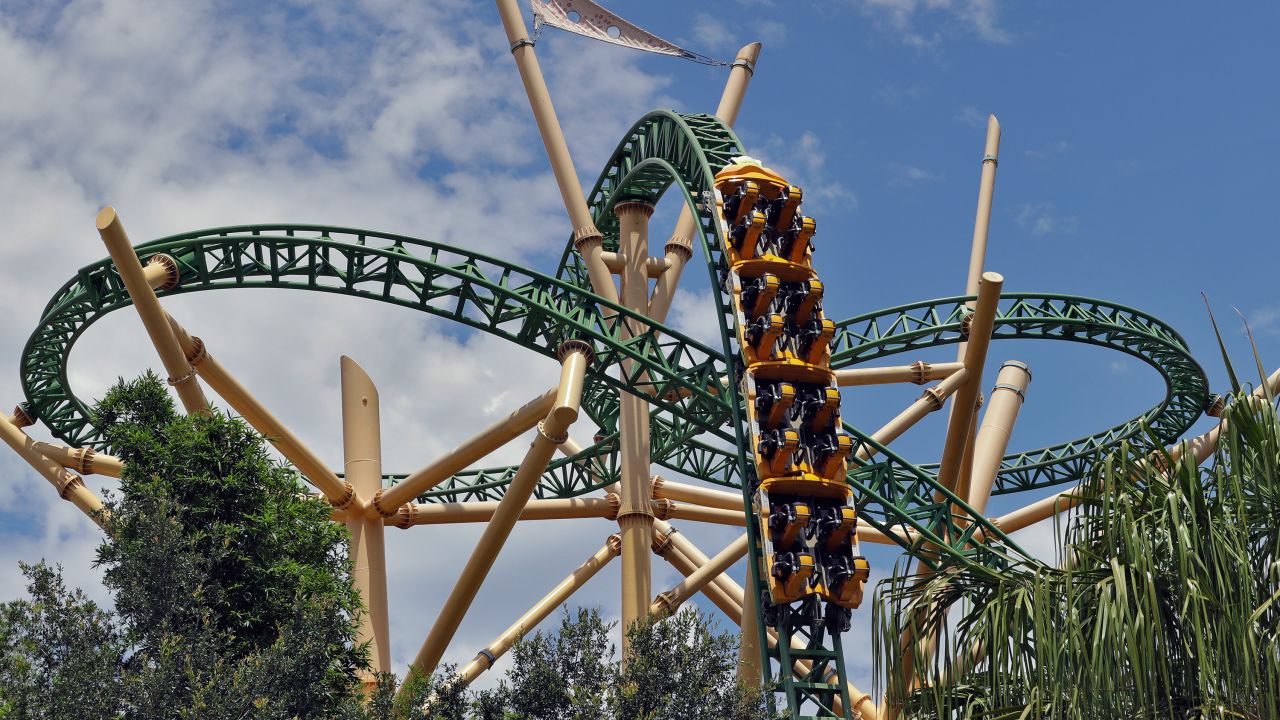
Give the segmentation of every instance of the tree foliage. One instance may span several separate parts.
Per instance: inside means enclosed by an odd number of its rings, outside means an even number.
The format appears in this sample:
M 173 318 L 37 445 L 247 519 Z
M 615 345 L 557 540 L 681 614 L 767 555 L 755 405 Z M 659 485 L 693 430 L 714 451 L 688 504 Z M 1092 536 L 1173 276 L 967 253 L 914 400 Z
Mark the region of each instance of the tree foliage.
M 1126 446 L 1099 463 L 1095 477 L 1080 490 L 1081 506 L 1068 525 L 1060 567 L 1024 566 L 1004 569 L 956 568 L 918 586 L 903 574 L 881 589 L 880 666 L 888 672 L 890 701 L 905 707 L 909 716 L 927 718 L 1244 718 L 1260 720 L 1280 717 L 1280 425 L 1273 404 L 1241 394 L 1225 413 L 1226 423 L 1213 464 L 1202 469 L 1189 455 L 1176 459 L 1154 442 Z M 919 653 L 908 667 L 898 637 L 914 621 L 917 637 L 940 637 L 938 656 Z M 923 688 L 907 689 L 910 674 L 924 679 Z M 948 622 L 947 609 L 958 608 Z

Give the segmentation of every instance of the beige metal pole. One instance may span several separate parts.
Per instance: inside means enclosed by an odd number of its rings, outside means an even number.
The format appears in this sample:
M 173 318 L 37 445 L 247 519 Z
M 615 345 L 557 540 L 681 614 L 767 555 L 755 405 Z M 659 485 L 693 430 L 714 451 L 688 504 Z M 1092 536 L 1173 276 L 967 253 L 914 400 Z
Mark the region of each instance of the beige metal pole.
M 143 275 L 148 285 L 155 291 L 169 290 L 178 285 L 180 280 L 180 271 L 176 260 L 167 254 L 158 254 L 150 257 L 147 265 L 143 267 Z
M 575 245 L 584 257 L 595 294 L 615 303 L 618 297 L 612 278 L 599 255 L 603 250 L 601 235 L 592 218 L 537 58 L 534 49 L 534 43 L 529 37 L 517 0 L 497 0 L 497 5 L 506 34 L 547 153 L 568 215 L 574 229 Z
M 646 619 L 651 595 L 651 546 L 654 517 L 650 502 L 652 491 L 650 483 L 650 407 L 648 401 L 627 392 L 619 391 L 619 419 L 621 466 L 621 505 L 617 519 L 622 535 L 621 613 L 623 658 L 625 664 L 629 645 L 628 630 L 634 623 Z M 624 202 L 615 205 L 614 211 L 619 221 L 620 248 L 626 260 L 621 277 L 621 298 L 623 306 L 643 314 L 647 311 L 648 281 L 644 269 L 648 256 L 648 222 L 654 206 L 640 202 Z M 624 334 L 629 337 L 642 332 L 644 328 L 628 323 Z M 631 371 L 624 363 L 624 371 Z
M 741 515 L 745 513 L 743 499 L 740 494 L 700 487 L 668 480 L 660 476 L 652 476 L 652 493 L 654 498 L 664 498 L 684 502 L 692 503 L 712 508 L 718 508 L 737 512 Z
M 675 531 L 668 533 L 656 527 L 654 533 L 653 551 L 664 559 L 683 575 L 687 577 L 697 570 L 698 565 L 684 554 L 671 542 L 671 538 L 679 534 Z M 743 610 L 740 591 L 736 601 L 731 591 L 727 591 L 722 583 L 713 582 L 704 585 L 700 591 L 735 624 L 741 624 Z
M 615 534 L 610 536 L 605 544 L 502 633 L 461 670 L 459 677 L 464 685 L 468 685 L 484 672 L 491 668 L 494 662 L 506 652 L 530 630 L 538 625 L 621 552 L 621 537 Z
M 587 344 L 579 341 L 570 341 L 561 346 L 562 367 L 560 380 L 551 410 L 540 424 L 536 436 L 492 519 L 486 526 L 473 552 L 413 662 L 413 668 L 425 676 L 433 673 L 534 489 L 544 469 L 567 434 L 567 430 L 578 414 L 584 377 L 591 351 Z
M 62 499 L 68 500 L 100 526 L 104 526 L 103 505 L 99 497 L 85 486 L 81 477 L 68 471 L 59 464 L 35 451 L 32 447 L 33 441 L 6 416 L 0 419 L 0 437 L 24 460 L 55 487 Z
M 93 448 L 73 448 L 33 440 L 31 444 L 32 449 L 64 467 L 72 469 L 81 474 L 99 474 L 111 477 L 119 478 L 123 468 L 123 462 L 115 456 L 97 453 Z
M 353 581 L 368 611 L 360 616 L 357 632 L 357 643 L 370 642 L 371 670 L 375 673 L 391 672 L 391 664 L 384 531 L 381 518 L 369 518 L 362 514 L 350 513 L 346 523 L 350 536 L 349 552 L 353 568 Z M 345 476 L 359 498 L 370 498 L 381 488 L 382 480 L 379 399 L 377 389 L 368 374 L 348 356 L 342 356 L 340 361 L 341 373 L 344 463 Z M 373 675 L 364 678 L 365 690 L 371 690 L 377 681 Z
M 357 499 L 350 484 L 338 478 L 332 470 L 302 443 L 300 439 L 277 419 L 208 352 L 203 341 L 187 332 L 176 320 L 166 314 L 167 322 L 184 356 L 191 365 L 220 396 L 302 473 L 304 477 L 323 493 L 330 504 L 340 509 L 348 509 L 366 500 Z
M 553 406 L 558 388 L 552 388 L 506 417 L 395 485 L 380 491 L 366 512 L 372 515 L 380 514 L 384 517 L 393 517 L 402 505 L 533 428 Z
M 759 598 L 753 593 L 744 593 L 743 602 L 743 611 L 741 616 L 738 670 L 737 674 L 739 681 L 748 686 L 759 686 L 764 678 L 764 669 L 759 639 Z
M 462 503 L 406 503 L 395 517 L 383 519 L 385 524 L 406 528 L 418 525 L 432 525 L 477 522 L 488 522 L 500 506 L 500 501 L 474 501 Z M 519 516 L 519 520 L 553 520 L 583 518 L 607 518 L 617 513 L 617 505 L 608 498 L 583 497 L 567 499 L 529 500 Z
M 709 563 L 710 559 L 682 533 L 665 521 L 660 520 L 655 522 L 655 529 L 664 535 L 670 543 L 673 550 L 688 560 L 693 570 Z M 736 607 L 739 614 L 742 610 L 742 587 L 727 574 L 720 574 L 715 576 L 711 584 L 707 588 L 715 587 L 720 592 L 726 593 L 737 598 Z M 714 601 L 714 597 L 704 589 L 704 594 Z
M 964 362 L 967 375 L 963 384 L 956 390 L 952 413 L 944 446 L 938 476 L 940 484 L 949 489 L 955 488 L 966 443 L 970 434 L 970 426 L 976 407 L 979 389 L 999 298 L 1004 278 L 996 272 L 982 273 L 977 295 L 977 302 L 971 319 L 968 341 L 964 356 Z
M 931 364 L 923 361 L 918 361 L 909 365 L 884 367 L 845 369 L 834 372 L 838 386 L 855 386 L 897 383 L 909 383 L 922 384 L 931 381 L 944 379 L 963 369 L 963 362 L 955 362 Z
M 669 513 L 669 519 L 676 520 L 683 520 L 738 527 L 745 527 L 746 521 L 745 513 L 741 510 L 729 510 L 718 508 L 711 508 L 695 505 L 671 503 Z
M 969 371 L 962 368 L 941 381 L 938 385 L 925 389 L 921 396 L 888 423 L 873 433 L 872 439 L 883 445 L 890 443 L 930 413 L 940 409 L 947 398 L 967 382 Z M 877 453 L 871 446 L 862 446 L 855 455 L 862 460 L 869 460 Z
M 691 596 L 716 577 L 722 574 L 747 554 L 747 535 L 743 534 L 714 557 L 675 587 L 657 596 L 649 608 L 650 614 L 659 618 L 670 616 Z
M 977 513 L 985 513 L 995 478 L 1025 397 L 1025 393 L 1031 379 L 1031 374 L 1027 365 L 1016 361 L 1007 361 L 1002 366 L 991 394 L 989 405 L 984 414 L 974 447 L 974 454 L 971 479 L 967 502 Z
M 669 264 L 667 269 L 658 279 L 648 304 L 648 315 L 658 322 L 663 322 L 669 312 L 684 267 L 692 255 L 692 244 L 697 231 L 697 223 L 689 207 L 685 205 L 681 209 L 675 230 L 665 247 L 665 257 Z M 730 71 L 729 77 L 714 115 L 731 128 L 734 124 L 753 73 L 762 45 L 756 41 L 740 49 Z
M 147 280 L 140 262 L 114 208 L 109 206 L 102 209 L 96 217 L 96 225 L 137 312 L 169 376 L 168 381 L 175 389 L 188 414 L 204 413 L 208 411 L 208 404 L 200 388 L 193 369 L 178 344 L 166 320 L 164 312 Z
M 1001 127 L 995 115 L 989 115 L 982 167 L 979 195 L 971 248 L 971 254 L 966 284 L 966 295 L 974 295 L 978 293 L 984 266 L 988 239 L 1001 133 Z M 963 351 L 956 358 L 963 361 Z

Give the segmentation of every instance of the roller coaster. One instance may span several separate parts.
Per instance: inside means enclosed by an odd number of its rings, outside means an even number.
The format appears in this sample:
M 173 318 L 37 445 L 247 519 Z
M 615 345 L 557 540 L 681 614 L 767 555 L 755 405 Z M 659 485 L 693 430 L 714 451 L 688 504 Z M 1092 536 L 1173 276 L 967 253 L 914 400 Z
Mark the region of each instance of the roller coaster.
M 247 225 L 196 231 L 132 245 L 115 210 L 103 209 L 96 224 L 111 256 L 82 268 L 53 294 L 21 355 L 24 402 L 0 423 L 4 440 L 66 498 L 97 519 L 103 504 L 82 482 L 88 472 L 117 477 L 122 469 L 69 382 L 67 362 L 75 343 L 95 322 L 118 309 L 135 307 L 186 410 L 207 412 L 206 385 L 270 440 L 334 508 L 334 518 L 351 528 L 357 583 L 369 608 L 360 636 L 372 642 L 374 669 L 391 670 L 382 528 L 482 521 L 485 531 L 413 664 L 433 672 L 517 520 L 596 517 L 617 523 L 618 533 L 461 670 L 469 683 L 606 564 L 621 556 L 623 622 L 670 614 L 698 591 L 742 626 L 744 679 L 767 684 L 792 718 L 890 717 L 896 714 L 847 682 L 841 638 L 863 598 L 869 567 L 859 548 L 867 542 L 898 546 L 927 573 L 954 566 L 1033 562 L 1007 535 L 1064 509 L 1059 495 L 997 519 L 984 514 L 989 497 L 1071 484 L 1086 477 L 1099 453 L 1144 431 L 1172 444 L 1216 404 L 1203 371 L 1176 330 L 1146 313 L 1106 301 L 1058 294 L 1002 293 L 1002 277 L 982 268 L 1000 131 L 993 117 L 982 162 L 982 190 L 967 294 L 839 318 L 823 303 L 822 263 L 812 249 L 817 222 L 803 213 L 801 188 L 749 157 L 731 127 L 757 59 L 759 44 L 740 51 L 716 114 L 651 111 L 627 130 L 588 194 L 579 186 L 522 17 L 512 0 L 498 0 L 502 18 L 574 228 L 554 277 L 462 248 L 400 235 L 320 225 Z M 378 445 L 377 389 L 354 361 L 342 359 L 345 473 L 329 469 L 214 358 L 213 351 L 162 309 L 161 298 L 242 287 L 325 292 L 402 306 L 493 335 L 561 363 L 561 382 L 491 428 L 412 474 L 383 473 Z M 1152 409 L 1118 426 L 1049 447 L 1007 454 L 1008 433 L 1031 377 L 1025 365 L 1006 362 L 979 420 L 981 377 L 990 340 L 1048 339 L 1107 348 L 1140 359 L 1161 374 L 1166 394 Z M 696 249 L 704 256 L 720 322 L 720 347 L 706 346 L 665 324 L 673 293 Z M 890 423 L 873 433 L 843 422 L 841 395 L 863 384 L 934 383 Z M 893 451 L 890 442 L 951 399 L 951 417 L 940 464 L 918 465 Z M 710 558 L 677 531 L 672 522 L 708 522 L 745 528 L 741 539 Z M 649 255 L 648 223 L 655 204 L 670 190 L 684 203 L 681 219 L 662 255 Z M 536 428 L 537 434 L 520 466 L 472 469 L 486 454 Z M 957 345 L 955 363 L 875 365 L 883 359 L 943 345 Z M 653 595 L 648 561 L 656 552 L 687 576 L 676 588 Z M 565 431 L 582 414 L 599 428 L 592 445 L 580 448 Z M 65 445 L 36 442 L 22 428 L 39 421 Z M 733 578 L 730 568 L 746 556 L 746 577 Z

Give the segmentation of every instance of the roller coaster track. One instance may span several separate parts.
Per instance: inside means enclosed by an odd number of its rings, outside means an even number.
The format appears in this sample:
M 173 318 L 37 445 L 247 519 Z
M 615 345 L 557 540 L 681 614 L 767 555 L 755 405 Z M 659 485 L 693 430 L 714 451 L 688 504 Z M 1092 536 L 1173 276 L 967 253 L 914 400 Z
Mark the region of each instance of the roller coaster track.
M 582 409 L 602 429 L 596 443 L 575 456 L 553 462 L 543 476 L 537 497 L 574 497 L 618 480 L 616 421 L 619 391 L 646 398 L 652 405 L 652 460 L 672 471 L 730 488 L 741 488 L 746 471 L 738 388 L 722 379 L 733 374 L 733 316 L 723 293 L 715 293 L 722 331 L 721 348 L 714 349 L 593 295 L 582 258 L 569 246 L 555 278 L 467 250 L 400 235 L 318 225 L 276 224 L 216 228 L 162 238 L 136 247 L 140 259 L 164 252 L 177 260 L 182 282 L 160 296 L 234 288 L 298 289 L 366 298 L 410 308 L 488 333 L 550 358 L 568 338 L 590 341 L 598 357 L 588 374 Z M 1129 421 L 1087 437 L 1004 457 L 994 492 L 1011 494 L 1085 478 L 1097 453 L 1148 428 L 1162 441 L 1173 441 L 1192 425 L 1210 399 L 1204 373 L 1191 357 L 1183 338 L 1156 318 L 1121 305 L 1065 295 L 1010 293 L 1001 298 L 993 339 L 1042 339 L 1082 343 L 1121 351 L 1152 365 L 1166 381 L 1166 395 L 1158 405 Z M 714 174 L 742 151 L 734 134 L 714 117 L 654 111 L 633 125 L 610 158 L 587 200 L 608 249 L 617 248 L 617 225 L 611 207 L 624 199 L 655 202 L 674 186 L 695 215 L 712 285 L 719 288 L 725 265 L 713 194 Z M 890 535 L 929 566 L 952 562 L 998 565 L 1025 556 L 992 525 L 937 482 L 934 467 L 912 464 L 846 423 L 855 444 L 876 447 L 875 462 L 851 462 L 848 474 L 862 519 Z M 106 449 L 86 406 L 71 390 L 66 364 L 75 342 L 96 321 L 131 302 L 109 259 L 85 266 L 55 293 L 23 351 L 20 368 L 29 411 L 67 444 Z M 918 349 L 959 342 L 966 297 L 952 297 L 869 313 L 837 323 L 831 366 L 838 369 Z M 497 468 L 462 472 L 422 496 L 424 503 L 500 498 L 515 469 Z M 622 331 L 627 322 L 646 328 L 637 334 Z M 979 530 L 995 543 L 971 542 Z

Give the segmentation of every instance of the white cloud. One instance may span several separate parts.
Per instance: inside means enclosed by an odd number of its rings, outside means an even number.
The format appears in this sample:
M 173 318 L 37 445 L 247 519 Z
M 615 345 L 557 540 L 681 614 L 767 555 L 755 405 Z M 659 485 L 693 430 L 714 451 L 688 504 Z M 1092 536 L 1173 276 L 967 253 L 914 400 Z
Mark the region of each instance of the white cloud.
M 1025 203 L 1018 206 L 1015 218 L 1018 225 L 1028 231 L 1032 236 L 1039 237 L 1054 235 L 1067 235 L 1074 234 L 1079 226 L 1079 219 L 1076 215 L 1060 214 L 1053 203 L 1044 202 L 1042 203 Z
M 855 6 L 897 34 L 903 43 L 915 47 L 930 48 L 938 45 L 948 30 L 947 23 L 957 23 L 966 31 L 987 42 L 1002 44 L 1012 42 L 1012 34 L 1000 26 L 998 0 L 853 0 Z M 925 24 L 941 24 L 941 28 L 922 32 L 918 27 Z
M 944 178 L 941 175 L 932 171 L 915 166 L 903 164 L 894 164 L 889 166 L 890 177 L 887 183 L 889 187 L 908 187 L 924 183 L 938 181 Z
M 696 39 L 701 45 L 714 49 L 727 49 L 733 45 L 734 37 L 724 20 L 707 13 L 699 13 L 694 20 L 694 34 Z
M 962 106 L 954 118 L 963 124 L 973 127 L 986 127 L 989 117 L 972 106 Z
M 1254 310 L 1248 314 L 1249 325 L 1255 336 L 1269 336 L 1280 335 L 1280 307 L 1272 307 Z
M 1070 144 L 1067 140 L 1061 140 L 1036 148 L 1032 148 L 1025 150 L 1025 156 L 1033 160 L 1044 160 L 1054 156 L 1059 155 L 1065 152 L 1070 148 Z
M 770 136 L 756 152 L 759 159 L 791 182 L 803 188 L 806 206 L 814 210 L 850 210 L 858 208 L 858 196 L 842 183 L 828 176 L 825 166 L 827 157 L 820 138 L 813 131 L 805 131 L 797 138 L 784 138 L 775 134 Z

